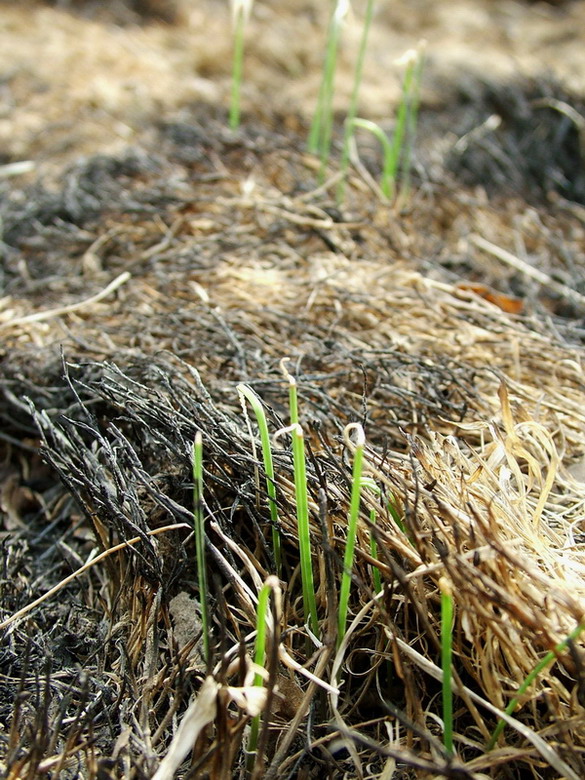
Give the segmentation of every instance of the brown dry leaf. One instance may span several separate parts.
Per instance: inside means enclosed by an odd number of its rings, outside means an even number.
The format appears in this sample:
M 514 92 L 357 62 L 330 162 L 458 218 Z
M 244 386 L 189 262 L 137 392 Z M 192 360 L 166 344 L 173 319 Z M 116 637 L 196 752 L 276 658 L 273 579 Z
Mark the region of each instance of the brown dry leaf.
M 171 780 L 180 765 L 194 745 L 202 730 L 215 719 L 217 711 L 217 696 L 220 686 L 212 676 L 207 676 L 196 698 L 190 705 L 182 719 L 178 729 L 172 741 L 168 751 L 151 780 Z
M 14 531 L 23 528 L 25 524 L 22 519 L 23 508 L 35 500 L 32 492 L 29 488 L 21 486 L 21 479 L 19 474 L 16 470 L 2 469 L 0 476 L 0 509 L 5 515 L 3 522 L 4 530 L 9 531 Z
M 510 314 L 519 314 L 523 311 L 524 305 L 522 300 L 505 294 L 499 293 L 484 284 L 462 282 L 457 285 L 458 289 L 470 291 L 478 295 L 487 301 L 495 305 L 503 311 Z

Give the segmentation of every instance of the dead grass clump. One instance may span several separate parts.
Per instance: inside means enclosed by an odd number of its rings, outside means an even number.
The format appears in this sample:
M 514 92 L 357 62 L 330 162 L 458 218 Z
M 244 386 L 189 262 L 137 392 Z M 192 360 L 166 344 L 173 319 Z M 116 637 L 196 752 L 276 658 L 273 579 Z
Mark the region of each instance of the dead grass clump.
M 305 772 L 333 776 L 538 777 L 552 772 L 572 779 L 584 775 L 581 644 L 575 630 L 583 623 L 583 484 L 574 477 L 584 453 L 582 351 L 559 336 L 562 319 L 506 312 L 476 292 L 447 280 L 438 267 L 423 275 L 419 259 L 434 239 L 412 230 L 414 216 L 380 210 L 359 176 L 350 179 L 351 213 L 342 214 L 319 185 L 280 186 L 309 176 L 311 160 L 283 136 L 258 130 L 240 142 L 198 127 L 198 149 L 189 157 L 180 124 L 165 127 L 155 164 L 128 168 L 103 158 L 71 172 L 63 189 L 30 206 L 22 193 L 5 206 L 10 287 L 0 317 L 3 346 L 0 406 L 6 473 L 1 502 L 10 524 L 4 531 L 2 713 L 7 721 L 2 757 L 8 776 L 28 778 L 58 772 L 64 777 L 240 776 L 291 777 Z M 264 400 L 274 450 L 276 498 L 282 545 L 282 579 L 271 587 L 264 672 L 254 666 L 258 596 L 275 569 L 264 475 L 237 395 L 244 381 Z M 286 354 L 298 383 L 301 425 L 305 436 L 309 518 L 318 632 L 305 628 L 293 473 L 287 392 L 278 364 Z M 352 483 L 353 444 L 343 434 L 348 423 L 360 423 L 366 434 L 365 465 L 346 633 L 338 642 L 338 604 Z M 198 593 L 193 524 L 192 444 L 197 431 L 203 434 L 208 593 Z M 441 653 L 441 594 L 453 593 L 454 756 L 444 742 Z M 212 657 L 204 663 L 197 603 L 203 596 L 210 607 Z M 260 715 L 256 756 L 246 755 L 250 721 Z M 523 692 L 524 683 L 551 650 L 554 656 Z M 443 191 L 446 214 L 464 202 Z M 31 455 L 39 439 L 50 471 Z M 433 215 L 438 199 L 419 208 Z M 17 257 L 29 258 L 29 276 Z M 520 690 L 518 707 L 505 712 Z M 49 247 L 42 264 L 39 244 Z
M 478 108 L 473 118 L 474 126 L 466 127 L 453 149 L 448 164 L 466 184 L 480 184 L 491 194 L 506 192 L 521 192 L 531 203 L 537 198 L 549 198 L 553 192 L 573 202 L 585 203 L 585 178 L 582 165 L 575 165 L 575 161 L 585 161 L 585 119 L 582 100 L 551 80 L 547 81 L 539 78 L 537 82 L 497 84 L 487 82 L 470 86 L 468 98 Z
M 536 774 L 547 764 L 573 778 L 581 772 L 578 746 L 584 743 L 577 683 L 581 669 L 577 644 L 541 674 L 509 723 L 499 748 L 484 752 L 500 713 L 541 657 L 564 639 L 583 619 L 583 563 L 574 520 L 557 510 L 580 501 L 579 487 L 563 474 L 555 441 L 559 432 L 545 412 L 536 421 L 533 408 L 510 406 L 509 390 L 502 384 L 492 420 L 468 415 L 445 434 L 419 424 L 419 434 L 399 443 L 401 434 L 367 453 L 367 472 L 381 492 L 364 494 L 348 632 L 341 647 L 335 649 L 336 572 L 340 572 L 350 481 L 335 408 L 322 413 L 318 427 L 312 426 L 308 481 L 315 568 L 323 644 L 308 653 L 301 612 L 291 456 L 288 448 L 274 451 L 283 539 L 283 610 L 269 678 L 270 714 L 257 776 L 282 776 L 304 763 L 363 775 L 366 764 L 379 768 L 400 766 L 452 777 L 470 777 L 504 763 Z M 176 755 L 178 740 L 199 737 L 193 759 L 199 771 L 222 777 L 240 771 L 246 723 L 254 710 L 248 672 L 257 593 L 273 565 L 266 525 L 265 499 L 255 476 L 258 469 L 235 397 L 213 400 L 192 367 L 164 357 L 134 360 L 128 370 L 95 364 L 67 366 L 73 401 L 65 417 L 36 413 L 48 458 L 91 523 L 104 548 L 137 536 L 138 544 L 110 558 L 99 577 L 99 612 L 104 611 L 111 681 L 102 680 L 109 701 L 117 696 L 136 712 L 131 741 L 109 752 L 109 765 L 156 766 L 158 755 Z M 206 671 L 195 648 L 197 617 L 193 616 L 193 633 L 179 646 L 170 605 L 174 596 L 192 591 L 194 583 L 189 466 L 192 438 L 199 428 L 205 439 L 205 504 L 211 578 L 214 659 L 212 676 L 198 694 L 199 721 L 183 710 Z M 451 759 L 442 747 L 437 681 L 440 677 L 438 581 L 448 581 L 455 596 L 454 659 L 456 702 L 454 727 L 459 759 Z M 80 706 L 76 736 L 69 739 L 82 753 L 97 712 Z M 47 765 L 46 749 L 36 743 L 39 761 L 22 740 L 13 745 L 13 757 L 26 755 L 22 771 Z M 178 521 L 184 528 L 154 538 L 148 531 Z M 263 381 L 267 396 L 285 393 L 281 380 Z M 87 656 L 86 671 L 95 686 L 102 673 Z M 280 691 L 293 691 L 297 710 L 288 711 Z M 373 594 L 373 567 L 380 573 L 384 590 Z M 271 429 L 282 427 L 283 418 L 268 410 Z M 172 711 L 182 724 L 172 741 Z M 320 379 L 307 377 L 308 399 Z M 371 557 L 371 535 L 377 540 L 379 559 Z M 124 724 L 109 713 L 114 734 Z

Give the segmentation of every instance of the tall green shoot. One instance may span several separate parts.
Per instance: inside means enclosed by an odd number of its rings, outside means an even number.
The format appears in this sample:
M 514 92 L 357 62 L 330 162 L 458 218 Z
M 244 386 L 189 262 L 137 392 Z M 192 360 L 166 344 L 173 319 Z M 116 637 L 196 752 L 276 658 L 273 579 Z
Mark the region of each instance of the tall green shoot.
M 336 0 L 328 31 L 325 59 L 317 106 L 310 131 L 308 143 L 308 148 L 311 153 L 318 154 L 321 161 L 322 174 L 329 158 L 331 143 L 333 123 L 333 104 L 335 75 L 337 66 L 337 58 L 343 21 L 349 9 L 349 0 Z
M 453 621 L 453 598 L 450 583 L 443 576 L 438 583 L 441 591 L 441 663 L 443 675 L 442 686 L 443 732 L 444 747 L 449 755 L 453 755 L 453 698 L 452 675 L 452 643 Z
M 205 663 L 209 666 L 211 660 L 210 651 L 208 593 L 205 548 L 205 538 L 203 504 L 203 449 L 201 432 L 197 431 L 194 441 L 192 461 L 194 485 L 194 525 L 196 548 L 197 569 L 201 615 L 202 635 Z
M 270 594 L 274 592 L 277 607 L 276 612 L 280 611 L 279 604 L 281 591 L 278 580 L 273 576 L 268 576 L 258 596 L 255 650 L 254 657 L 254 665 L 264 668 L 266 663 L 266 631 L 268 624 L 268 606 Z M 256 756 L 260 723 L 260 714 L 252 719 L 248 744 L 248 759 L 247 764 L 248 772 L 252 770 Z M 254 677 L 253 685 L 260 687 L 263 683 L 263 676 L 257 671 Z
M 282 570 L 281 541 L 279 527 L 279 520 L 276 499 L 276 489 L 274 469 L 269 433 L 263 404 L 253 389 L 246 385 L 241 384 L 236 387 L 244 408 L 246 399 L 250 404 L 255 414 L 259 429 L 264 467 L 266 476 L 266 487 L 271 520 L 273 553 L 278 577 L 282 577 Z
M 387 200 L 394 200 L 400 183 L 400 197 L 403 201 L 409 193 L 412 158 L 420 98 L 420 87 L 424 62 L 424 42 L 417 49 L 408 51 L 399 61 L 406 66 L 402 86 L 402 94 L 393 135 L 391 141 L 379 125 L 369 120 L 354 117 L 346 129 L 348 134 L 348 144 L 356 128 L 365 129 L 374 135 L 381 144 L 383 157 L 383 165 L 380 183 L 380 189 Z
M 562 642 L 558 644 L 541 659 L 530 673 L 526 677 L 520 686 L 516 695 L 509 702 L 504 711 L 505 715 L 512 715 L 522 697 L 541 672 L 549 665 L 553 663 L 558 657 L 562 653 L 566 650 L 570 643 L 576 640 L 585 629 L 585 622 L 581 622 Z M 499 721 L 487 745 L 486 750 L 489 751 L 493 749 L 506 724 L 504 720 Z
M 245 28 L 251 12 L 253 0 L 231 0 L 232 20 L 234 39 L 232 70 L 232 82 L 231 97 L 229 119 L 229 125 L 231 129 L 238 129 L 240 122 L 241 88 L 243 69 L 243 63 Z
M 368 131 L 373 134 L 380 143 L 382 148 L 383 162 L 383 168 L 381 176 L 380 185 L 381 191 L 387 200 L 391 199 L 395 190 L 396 170 L 392 168 L 392 163 L 394 155 L 393 145 L 386 134 L 380 126 L 372 121 L 360 118 L 355 118 L 352 122 L 352 132 L 357 127 Z
M 356 430 L 356 441 L 352 477 L 352 484 L 347 534 L 339 601 L 338 624 L 338 634 L 337 641 L 339 645 L 345 634 L 350 591 L 360 506 L 362 483 L 363 460 L 365 443 L 365 436 L 362 426 L 358 424 L 351 424 L 346 427 L 344 434 L 346 441 L 349 445 L 349 435 L 352 430 Z
M 374 587 L 374 591 L 377 595 L 382 589 L 382 583 L 379 569 L 375 565 L 372 568 L 372 576 Z M 378 546 L 375 534 L 370 531 L 370 552 L 373 559 L 378 560 Z M 376 511 L 372 509 L 369 516 L 370 522 L 373 527 L 376 523 Z
M 426 41 L 421 41 L 416 49 L 407 52 L 404 58 L 406 69 L 403 84 L 403 94 L 401 106 L 405 106 L 405 117 L 404 142 L 399 152 L 400 164 L 399 178 L 401 188 L 400 199 L 404 201 L 408 197 L 410 190 L 410 181 L 412 166 L 412 158 L 416 133 L 420 100 L 420 89 L 425 58 Z
M 338 186 L 337 197 L 338 203 L 343 200 L 345 188 L 347 172 L 349 164 L 351 137 L 353 136 L 354 121 L 357 115 L 359 96 L 362 81 L 364 60 L 367 48 L 369 33 L 373 17 L 374 7 L 374 0 L 368 0 L 365 17 L 354 75 L 354 79 L 348 112 L 345 123 L 342 156 L 340 167 L 342 177 Z
M 403 520 L 395 505 L 395 497 L 391 494 L 386 503 L 386 509 L 402 533 L 406 534 L 406 528 Z M 372 509 L 369 514 L 370 526 L 370 551 L 373 559 L 378 560 L 378 546 L 375 534 L 373 531 L 377 519 L 376 510 Z M 383 493 L 380 488 L 372 477 L 364 476 L 361 480 L 361 485 L 363 490 L 368 490 L 378 497 Z M 375 565 L 372 569 L 372 575 L 375 592 L 379 593 L 382 588 L 381 578 L 379 569 Z
M 289 432 L 292 437 L 293 461 L 295 489 L 295 497 L 299 543 L 302 587 L 305 619 L 314 635 L 318 636 L 319 627 L 312 569 L 308 493 L 303 430 L 298 421 L 298 405 L 296 379 L 286 370 L 286 363 L 289 359 L 282 359 L 280 366 L 282 371 L 289 384 L 289 397 L 291 425 L 279 433 Z
M 290 427 L 293 444 L 293 453 L 295 488 L 295 494 L 300 554 L 302 584 L 305 616 L 314 635 L 318 636 L 319 627 L 317 613 L 312 567 L 307 482 L 303 432 L 301 427 L 298 423 Z

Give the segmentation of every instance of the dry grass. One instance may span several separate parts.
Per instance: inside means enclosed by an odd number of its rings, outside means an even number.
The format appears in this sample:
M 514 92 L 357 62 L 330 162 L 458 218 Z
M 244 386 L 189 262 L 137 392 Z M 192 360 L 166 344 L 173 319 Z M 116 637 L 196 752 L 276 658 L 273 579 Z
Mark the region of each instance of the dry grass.
M 392 212 L 373 197 L 367 172 L 376 172 L 377 159 L 367 153 L 350 177 L 344 211 L 333 202 L 338 179 L 317 186 L 318 162 L 304 152 L 303 120 L 290 114 L 271 118 L 280 131 L 249 121 L 238 135 L 187 107 L 152 126 L 153 117 L 204 93 L 213 101 L 227 94 L 229 74 L 208 46 L 186 54 L 197 17 L 224 22 L 202 5 L 174 40 L 176 60 L 168 60 L 167 27 L 106 29 L 97 23 L 42 8 L 22 39 L 37 47 L 43 18 L 53 20 L 44 44 L 61 87 L 48 110 L 40 89 L 28 107 L 16 99 L 11 155 L 50 154 L 62 143 L 87 152 L 139 139 L 141 145 L 120 155 L 90 157 L 62 172 L 59 154 L 45 164 L 53 182 L 8 190 L 2 209 L 5 296 L 0 301 L 1 508 L 2 512 L 0 763 L 10 779 L 200 777 L 513 778 L 584 777 L 583 640 L 555 650 L 585 619 L 583 456 L 585 452 L 582 298 L 565 293 L 580 280 L 584 226 L 582 206 L 548 193 L 575 147 L 569 131 L 553 150 L 559 119 L 554 111 L 531 137 L 526 161 L 519 154 L 530 91 L 515 87 L 501 133 L 468 145 L 451 169 L 474 180 L 494 158 L 502 164 L 484 186 L 496 188 L 503 173 L 518 186 L 514 199 L 465 188 L 448 172 L 442 132 L 431 131 L 432 175 L 423 172 L 408 210 Z M 312 638 L 304 625 L 292 456 L 286 435 L 277 436 L 274 457 L 284 576 L 272 594 L 264 686 L 253 686 L 257 596 L 275 568 L 265 482 L 236 390 L 245 381 L 264 399 L 272 434 L 288 424 L 287 386 L 278 367 L 285 355 L 297 380 L 306 448 L 311 536 L 319 632 Z M 338 644 L 338 601 L 351 489 L 352 448 L 343 433 L 349 423 L 361 423 L 366 433 L 365 472 L 377 487 L 363 493 L 346 634 Z M 202 431 L 212 661 L 204 662 L 193 524 L 192 443 Z M 441 591 L 453 592 L 454 757 L 444 748 L 441 718 Z M 274 81 L 259 48 L 283 70 L 281 40 L 252 43 L 249 50 L 259 61 L 257 88 Z M 58 32 L 75 39 L 82 27 L 87 58 L 81 58 L 72 93 L 64 82 L 70 63 Z M 478 236 L 537 265 L 541 277 L 487 254 Z M 550 650 L 557 653 L 508 715 L 503 712 L 529 674 Z M 259 710 L 262 716 L 256 761 L 245 756 L 249 725 Z M 23 67 L 10 84 L 16 97 L 29 91 L 33 70 Z M 82 122 L 57 123 L 57 108 L 64 94 Z M 311 45 L 299 35 L 290 66 L 301 69 Z M 194 69 L 198 74 L 165 103 L 173 78 Z M 39 117 L 52 131 L 46 146 L 33 140 Z M 131 85 L 144 78 L 155 83 L 144 101 Z M 122 134 L 105 147 L 99 133 L 115 125 Z M 105 68 L 117 76 L 110 85 L 88 76 Z M 501 716 L 506 724 L 493 750 L 486 750 Z M 491 113 L 499 92 L 476 100 Z M 523 186 L 536 198 L 530 208 L 521 197 Z M 273 10 L 268 2 L 262 24 L 269 28 Z M 303 31 L 311 18 L 296 14 Z
M 181 221 L 155 253 L 144 253 L 145 269 L 116 291 L 117 301 L 88 299 L 86 308 L 68 309 L 69 326 L 96 355 L 110 339 L 109 361 L 65 363 L 67 384 L 51 379 L 51 359 L 44 369 L 46 387 L 26 385 L 28 345 L 58 339 L 60 319 L 2 323 L 14 351 L 5 370 L 5 389 L 18 384 L 34 397 L 46 455 L 105 548 L 137 537 L 143 541 L 95 566 L 91 578 L 79 577 L 88 632 L 99 630 L 81 676 L 57 655 L 52 662 L 68 682 L 60 692 L 54 672 L 33 685 L 40 704 L 34 716 L 25 698 L 17 707 L 17 723 L 4 752 L 13 778 L 57 771 L 93 777 L 105 769 L 113 776 L 149 776 L 170 747 L 174 733 L 199 734 L 187 776 L 232 777 L 243 773 L 249 671 L 258 591 L 273 568 L 265 497 L 236 390 L 237 381 L 247 380 L 268 403 L 272 432 L 286 424 L 286 389 L 277 366 L 285 351 L 295 356 L 303 422 L 309 443 L 308 476 L 313 550 L 322 647 L 307 646 L 302 614 L 291 455 L 287 447 L 274 451 L 283 539 L 283 603 L 277 641 L 269 652 L 268 696 L 257 777 L 293 777 L 303 765 L 331 775 L 407 777 L 411 773 L 458 777 L 501 776 L 505 768 L 537 778 L 546 766 L 568 777 L 581 776 L 584 735 L 580 697 L 581 653 L 576 643 L 543 673 L 529 691 L 493 751 L 484 752 L 498 715 L 539 660 L 583 621 L 583 486 L 566 469 L 584 453 L 581 350 L 558 342 L 534 322 L 509 315 L 469 291 L 425 277 L 406 264 L 391 264 L 354 241 L 361 220 L 332 222 L 321 192 L 295 199 L 259 184 L 254 190 L 214 199 L 212 224 L 200 216 Z M 204 433 L 206 507 L 214 667 L 206 671 L 199 654 L 195 611 L 190 633 L 179 635 L 173 596 L 194 594 L 194 544 L 187 530 L 151 536 L 149 531 L 173 522 L 191 523 L 190 452 L 197 429 Z M 335 650 L 336 607 L 350 489 L 350 464 L 341 431 L 350 421 L 361 421 L 367 434 L 366 471 L 382 491 L 364 495 L 357 545 L 348 635 Z M 439 579 L 449 582 L 454 592 L 455 760 L 440 745 Z M 182 264 L 196 231 L 205 230 L 204 246 L 230 236 L 215 229 L 238 213 L 238 246 L 199 270 Z M 212 712 L 207 721 L 176 731 L 189 700 L 209 671 L 215 682 L 203 692 Z M 41 658 L 30 632 L 48 629 L 38 611 L 7 629 L 7 647 L 27 646 L 34 659 Z M 272 223 L 297 232 L 297 242 L 258 242 Z M 336 251 L 311 251 L 315 234 L 323 234 Z M 13 658 L 24 691 L 36 679 Z M 374 597 L 373 566 L 379 570 L 384 592 Z M 21 605 L 28 597 L 13 590 L 6 602 Z M 379 561 L 370 555 L 370 534 L 378 541 Z M 404 528 L 386 507 L 390 497 Z M 166 336 L 156 323 L 174 322 Z M 17 303 L 10 318 L 26 313 Z

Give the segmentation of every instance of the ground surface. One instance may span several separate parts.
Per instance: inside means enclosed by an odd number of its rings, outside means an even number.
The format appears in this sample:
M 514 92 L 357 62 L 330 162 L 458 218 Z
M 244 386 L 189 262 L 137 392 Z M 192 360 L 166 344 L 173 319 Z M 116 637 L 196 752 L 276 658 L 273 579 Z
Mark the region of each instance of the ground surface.
M 581 651 L 577 642 L 541 683 L 493 751 L 484 749 L 497 720 L 472 695 L 502 709 L 534 665 L 584 618 L 583 586 L 585 253 L 585 5 L 469 0 L 378 4 L 365 70 L 360 112 L 392 131 L 404 51 L 426 39 L 427 51 L 411 196 L 398 207 L 380 201 L 372 184 L 381 164 L 375 143 L 363 136 L 342 204 L 319 178 L 319 165 L 305 147 L 318 86 L 329 4 L 302 0 L 256 3 L 248 31 L 242 128 L 227 130 L 231 45 L 227 2 L 0 2 L 1 376 L 2 644 L 0 648 L 0 761 L 10 777 L 151 777 L 168 752 L 190 697 L 198 694 L 206 669 L 198 653 L 190 453 L 196 429 L 204 433 L 209 567 L 219 711 L 179 776 L 244 777 L 242 740 L 247 719 L 225 692 L 245 678 L 220 663 L 253 628 L 256 592 L 273 567 L 267 511 L 236 386 L 245 381 L 268 403 L 271 432 L 287 423 L 287 386 L 278 363 L 286 356 L 299 384 L 302 420 L 309 444 L 310 506 L 323 645 L 311 659 L 304 639 L 289 444 L 276 454 L 284 551 L 284 644 L 290 656 L 336 685 L 330 618 L 335 587 L 326 572 L 341 571 L 351 460 L 343 426 L 360 421 L 366 430 L 369 473 L 378 485 L 378 532 L 362 525 L 351 614 L 363 613 L 348 642 L 339 695 L 316 690 L 285 662 L 273 667 L 269 688 L 278 687 L 257 777 L 581 777 L 585 774 Z M 455 701 L 456 761 L 441 748 L 439 686 L 424 663 L 438 664 L 439 586 L 448 581 L 456 592 L 455 667 L 468 690 Z M 355 3 L 344 34 L 336 103 L 340 123 L 347 105 L 364 4 Z M 105 548 L 133 539 L 135 551 L 109 556 L 18 621 L 9 618 Z M 378 540 L 384 601 L 372 602 L 372 538 Z M 337 147 L 327 176 L 336 176 Z

